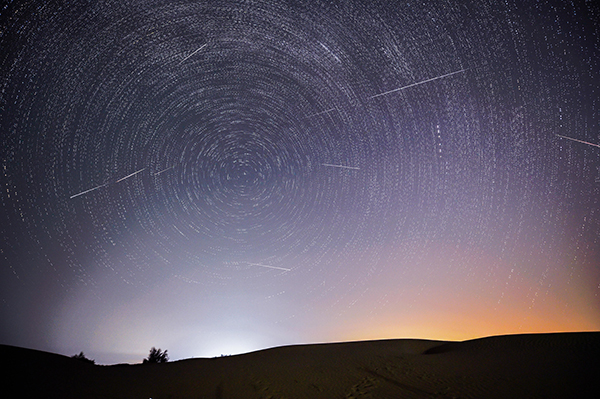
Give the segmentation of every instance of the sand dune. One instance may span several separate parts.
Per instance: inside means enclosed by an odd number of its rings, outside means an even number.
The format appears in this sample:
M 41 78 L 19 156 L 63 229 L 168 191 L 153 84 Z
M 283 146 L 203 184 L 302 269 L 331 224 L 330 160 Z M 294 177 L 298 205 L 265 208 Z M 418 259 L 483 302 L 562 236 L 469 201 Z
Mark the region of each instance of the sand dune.
M 208 359 L 190 359 L 162 364 L 101 366 L 88 364 L 65 356 L 26 349 L 0 345 L 0 352 L 10 371 L 3 374 L 5 392 L 18 392 L 14 397 L 67 398 L 431 398 L 562 398 L 600 397 L 600 332 L 577 333 L 528 334 L 491 337 L 461 342 L 450 342 L 408 339 L 288 346 L 259 351 L 242 355 Z

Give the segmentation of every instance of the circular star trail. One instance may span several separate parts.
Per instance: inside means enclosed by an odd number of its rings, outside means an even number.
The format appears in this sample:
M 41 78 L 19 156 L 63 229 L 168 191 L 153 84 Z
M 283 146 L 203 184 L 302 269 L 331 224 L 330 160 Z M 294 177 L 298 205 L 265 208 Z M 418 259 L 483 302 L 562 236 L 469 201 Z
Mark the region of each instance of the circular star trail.
M 441 4 L 371 2 L 189 1 L 136 1 L 114 2 L 10 2 L 0 11 L 2 168 L 1 244 L 3 317 L 15 325 L 1 337 L 5 341 L 67 350 L 71 327 L 98 353 L 126 343 L 101 334 L 104 323 L 128 336 L 152 323 L 151 307 L 172 315 L 171 329 L 197 335 L 201 324 L 211 331 L 204 340 L 223 334 L 253 336 L 249 348 L 285 343 L 425 334 L 425 338 L 470 337 L 480 334 L 537 330 L 598 328 L 599 251 L 600 145 L 597 95 L 598 89 L 597 9 L 586 3 L 528 6 L 509 3 L 449 1 Z M 466 331 L 441 333 L 447 324 L 434 322 L 439 311 L 466 320 Z M 479 313 L 505 322 L 486 327 L 473 321 Z M 167 327 L 143 338 L 170 340 Z M 179 355 L 203 353 L 199 347 L 183 346 Z M 540 322 L 552 309 L 559 315 L 547 324 Z M 21 315 L 32 312 L 41 316 L 35 322 Z M 41 333 L 19 334 L 40 325 Z M 410 328 L 394 324 L 403 317 Z

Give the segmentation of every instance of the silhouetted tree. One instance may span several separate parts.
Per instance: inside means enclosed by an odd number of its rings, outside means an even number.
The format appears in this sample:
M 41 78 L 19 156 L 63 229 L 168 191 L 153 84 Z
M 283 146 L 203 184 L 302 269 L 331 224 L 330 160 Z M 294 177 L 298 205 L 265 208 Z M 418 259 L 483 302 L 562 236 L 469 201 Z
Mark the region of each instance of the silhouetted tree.
M 94 364 L 95 364 L 95 360 L 93 359 L 89 359 L 85 356 L 83 351 L 78 354 L 71 356 L 71 358 L 79 360 L 87 363 Z
M 149 363 L 163 363 L 168 362 L 168 357 L 167 350 L 163 351 L 160 350 L 162 349 L 157 349 L 154 347 L 152 347 L 149 354 L 148 358 L 144 359 L 143 362 L 144 364 Z

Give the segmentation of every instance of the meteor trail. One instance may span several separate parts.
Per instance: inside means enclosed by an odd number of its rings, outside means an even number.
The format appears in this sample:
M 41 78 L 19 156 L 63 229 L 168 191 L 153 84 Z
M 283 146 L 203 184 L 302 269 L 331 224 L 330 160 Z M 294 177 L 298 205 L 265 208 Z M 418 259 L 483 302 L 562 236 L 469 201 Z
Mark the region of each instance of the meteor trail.
M 137 174 L 141 172 L 146 169 L 146 168 L 147 167 L 143 168 L 122 178 L 116 181 L 116 183 L 120 182 Z
M 198 52 L 206 46 L 207 46 L 207 43 L 206 43 L 199 48 L 186 57 L 181 60 L 178 64 L 179 65 L 184 62 L 184 61 L 188 59 Z
M 290 269 L 279 267 L 274 266 L 266 265 L 255 263 L 246 262 L 248 265 L 264 267 L 265 268 L 269 268 L 281 270 L 287 271 L 291 271 L 291 269 Z
M 378 94 L 367 98 L 371 99 L 382 96 L 399 91 L 412 87 L 433 81 L 457 74 L 466 71 L 466 69 L 463 69 L 443 75 L 415 83 Z
M 338 165 L 322 163 L 321 165 L 323 166 L 332 167 L 348 169 L 359 170 L 361 169 L 359 167 L 355 167 L 342 165 Z
M 171 166 L 171 167 L 164 169 L 156 173 L 154 173 L 154 176 L 157 176 L 169 170 L 174 168 L 174 166 Z
M 334 57 L 337 61 L 341 63 L 341 60 L 326 46 L 323 43 L 319 42 L 322 47 Z
M 337 110 L 337 108 L 332 108 L 330 109 L 313 114 L 306 116 L 306 118 L 309 118 L 314 117 L 319 115 L 324 114 Z
M 103 187 L 107 185 L 108 183 L 101 185 L 76 194 L 71 196 L 70 195 L 70 199 L 72 199 L 74 198 L 85 194 Z
M 574 141 L 592 146 L 599 147 L 600 149 L 600 145 L 592 143 L 577 139 L 566 136 L 564 136 L 556 134 L 556 136 Z

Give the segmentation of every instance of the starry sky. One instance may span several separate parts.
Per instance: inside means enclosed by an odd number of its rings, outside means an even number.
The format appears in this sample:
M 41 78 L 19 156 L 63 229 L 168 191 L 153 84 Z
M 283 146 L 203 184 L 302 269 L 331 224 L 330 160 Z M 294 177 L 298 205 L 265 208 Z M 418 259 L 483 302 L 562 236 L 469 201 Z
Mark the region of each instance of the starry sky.
M 81 351 L 101 364 L 142 361 L 151 346 L 167 349 L 172 359 L 232 354 L 286 344 L 389 338 L 467 339 L 503 333 L 600 330 L 600 25 L 600 5 L 593 1 L 399 1 L 151 0 L 65 1 L 16 0 L 4 2 L 0 14 L 0 343 L 72 355 Z

